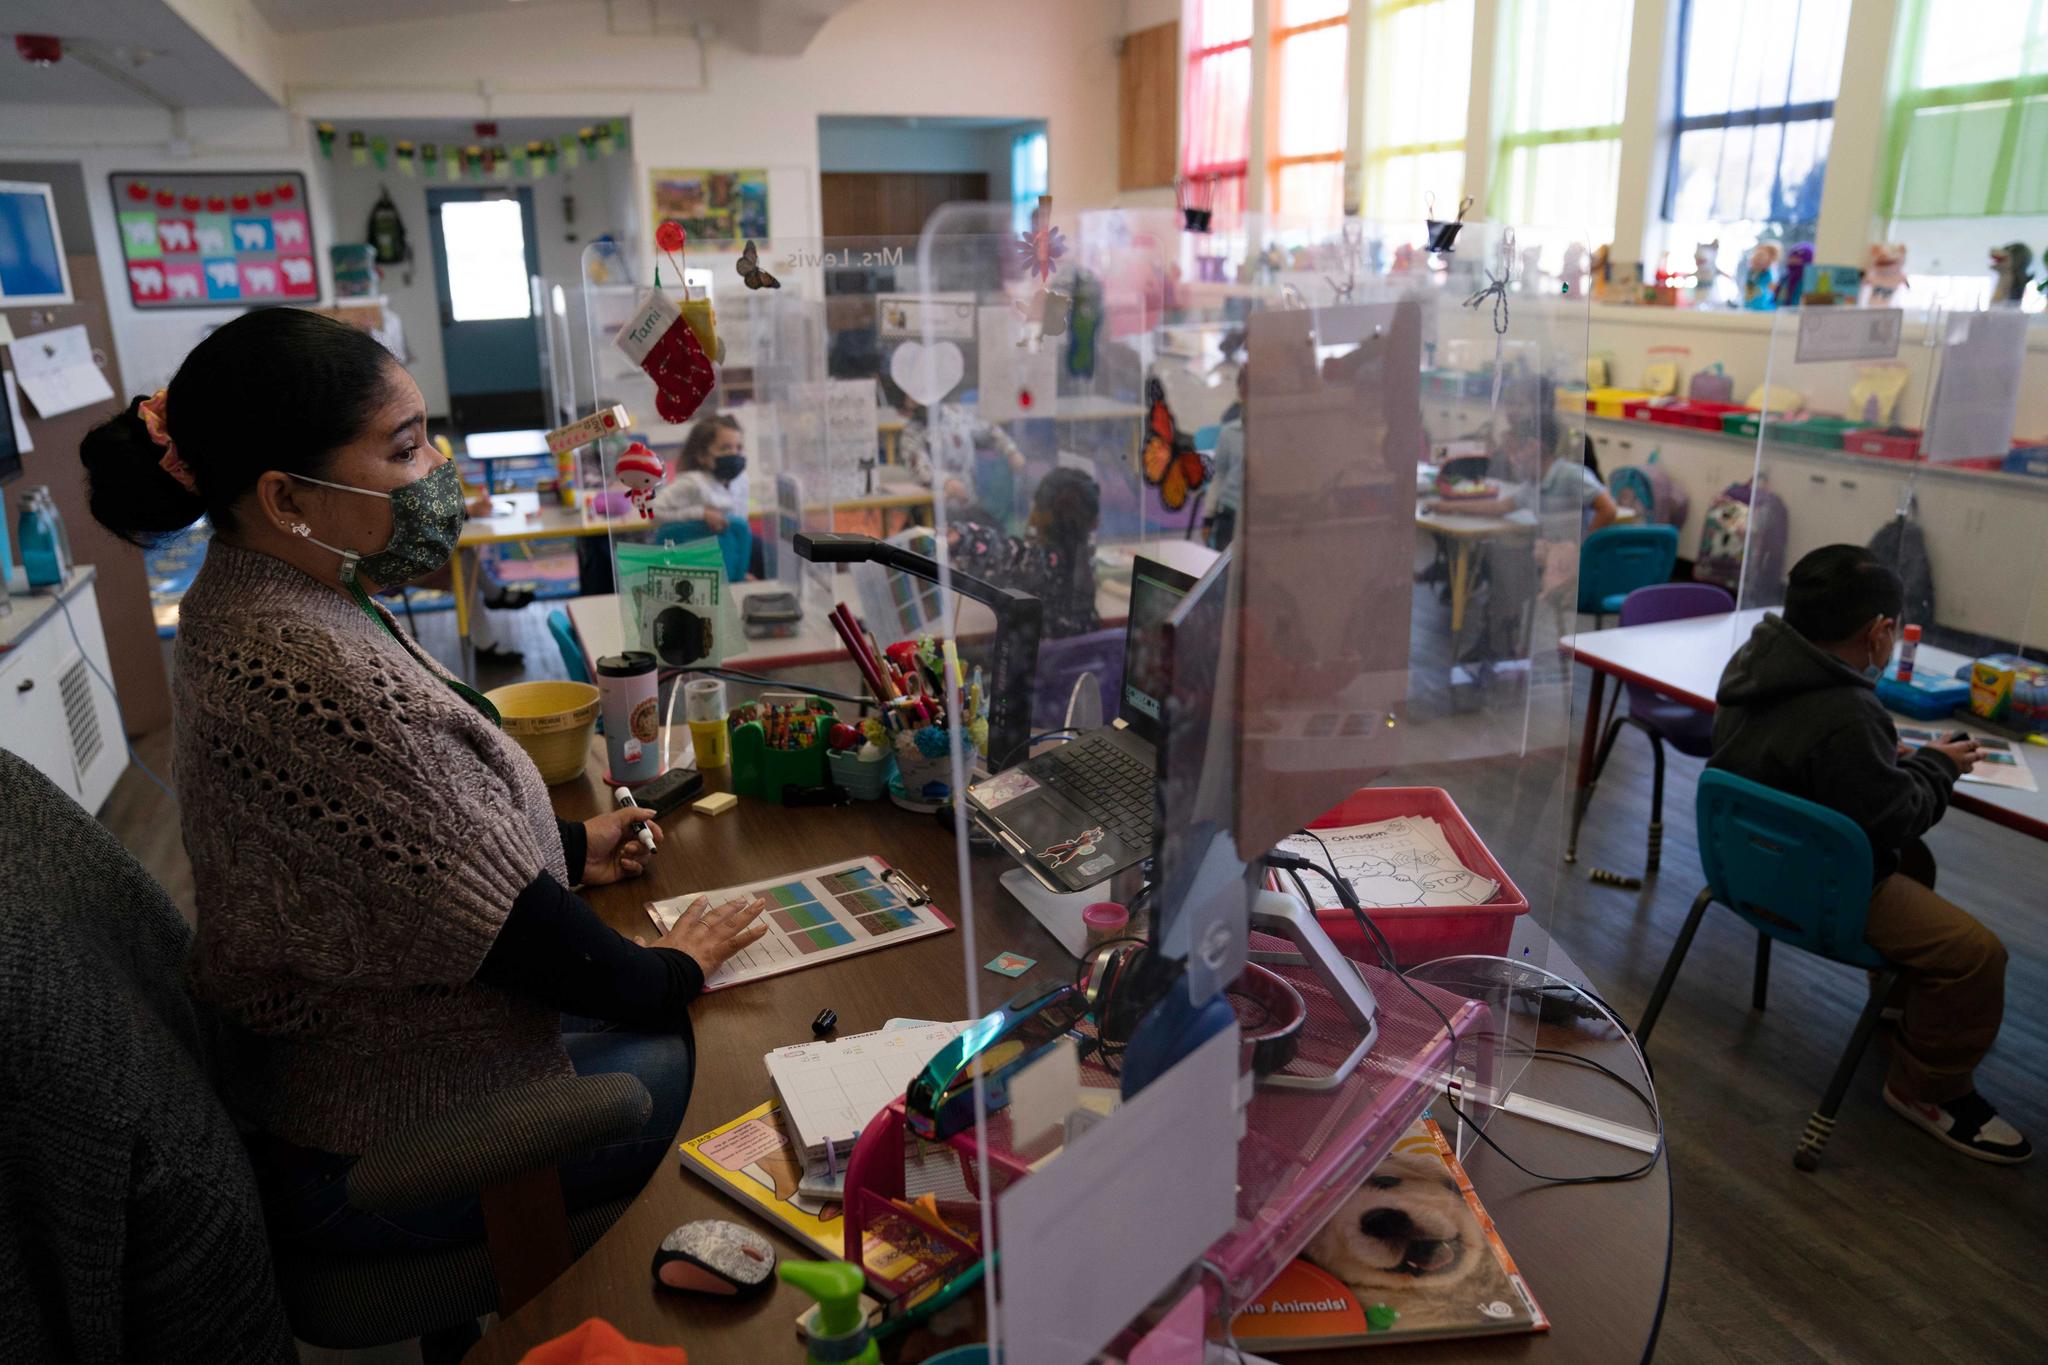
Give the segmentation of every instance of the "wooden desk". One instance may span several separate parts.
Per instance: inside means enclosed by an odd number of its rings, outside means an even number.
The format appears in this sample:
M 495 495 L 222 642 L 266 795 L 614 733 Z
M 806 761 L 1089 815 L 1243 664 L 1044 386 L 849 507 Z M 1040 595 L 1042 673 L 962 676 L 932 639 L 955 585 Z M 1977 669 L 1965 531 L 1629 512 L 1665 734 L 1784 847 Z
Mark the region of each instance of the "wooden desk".
M 1418 527 L 1444 541 L 1450 550 L 1451 628 L 1454 635 L 1461 629 L 1465 610 L 1476 584 L 1479 567 L 1478 546 L 1492 540 L 1534 538 L 1539 528 L 1534 514 L 1524 510 L 1501 515 L 1482 515 L 1446 510 L 1442 507 L 1419 509 L 1416 518 Z
M 1748 638 L 1768 609 L 1755 609 L 1628 627 L 1616 627 L 1565 637 L 1559 649 L 1592 669 L 1592 685 L 1576 772 L 1577 807 L 1582 808 L 1589 786 L 1607 677 L 1644 685 L 1702 712 L 1713 712 L 1720 677 L 1733 653 Z M 2048 790 L 2028 792 L 1970 782 L 1957 782 L 1950 805 L 2038 839 L 2048 840 Z M 1915 670 L 1950 677 L 1967 660 L 1963 655 L 1922 643 Z M 2048 751 L 2024 744 L 2019 748 L 2038 784 L 2048 781 Z M 1957 726 L 1985 735 L 1998 732 L 1967 724 L 1965 718 L 1933 723 L 1895 716 L 1899 724 Z
M 1653 1343 L 1670 1258 L 1669 1168 L 1627 1185 L 1543 1189 L 1482 1149 L 1470 1161 L 1470 1173 L 1555 1326 L 1549 1335 L 1463 1343 L 1449 1356 L 1440 1344 L 1398 1349 L 1395 1360 L 1641 1361 Z M 693 1218 L 734 1219 L 760 1228 L 786 1257 L 811 1254 L 683 1170 L 672 1154 L 612 1229 L 553 1285 L 493 1329 L 468 1357 L 474 1365 L 511 1365 L 536 1344 L 598 1314 L 638 1341 L 682 1344 L 703 1363 L 796 1360 L 792 1323 L 808 1301 L 782 1286 L 746 1305 L 656 1291 L 650 1279 L 652 1252 L 666 1232 Z M 955 931 L 720 992 L 695 1007 L 696 1077 L 682 1138 L 707 1130 L 770 1097 L 761 1053 L 809 1036 L 809 1022 L 821 1006 L 838 1010 L 842 1034 L 876 1028 L 893 1016 L 952 1019 L 965 1015 L 963 933 Z M 943 910 L 963 910 L 951 829 L 883 802 L 833 809 L 790 809 L 747 799 L 717 820 L 679 811 L 664 821 L 664 843 L 646 878 L 592 891 L 587 899 L 621 932 L 649 933 L 643 902 L 713 886 L 731 885 L 867 853 L 882 853 L 929 888 Z M 1038 959 L 1040 965 L 1016 983 L 975 969 L 984 1010 L 1022 988 L 1054 984 L 1071 973 L 1072 961 L 996 883 L 1008 860 L 972 859 L 977 963 L 1007 948 Z M 1558 1172 L 1615 1169 L 1627 1152 L 1502 1116 L 1499 1137 L 1531 1166 Z M 1552 1066 L 1540 1094 L 1630 1122 L 1642 1121 L 1565 1067 Z M 558 814 L 580 820 L 608 807 L 599 743 L 586 778 L 551 789 Z M 1619 1068 L 1614 1048 L 1557 1028 L 1538 1041 L 1589 1053 Z M 1322 1353 L 1302 1360 L 1356 1359 L 1354 1353 Z

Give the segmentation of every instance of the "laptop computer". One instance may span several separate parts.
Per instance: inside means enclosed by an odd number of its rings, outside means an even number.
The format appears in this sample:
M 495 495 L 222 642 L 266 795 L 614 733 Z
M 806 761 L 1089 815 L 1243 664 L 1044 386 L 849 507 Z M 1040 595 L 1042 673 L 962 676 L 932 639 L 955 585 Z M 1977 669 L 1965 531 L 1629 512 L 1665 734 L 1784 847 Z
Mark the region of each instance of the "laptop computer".
M 1151 855 L 1153 849 L 1156 757 L 1169 672 L 1163 624 L 1197 582 L 1194 577 L 1142 556 L 1135 558 L 1117 725 L 1102 727 L 967 788 L 969 808 L 978 822 L 1044 886 L 1058 893 L 1083 890 Z

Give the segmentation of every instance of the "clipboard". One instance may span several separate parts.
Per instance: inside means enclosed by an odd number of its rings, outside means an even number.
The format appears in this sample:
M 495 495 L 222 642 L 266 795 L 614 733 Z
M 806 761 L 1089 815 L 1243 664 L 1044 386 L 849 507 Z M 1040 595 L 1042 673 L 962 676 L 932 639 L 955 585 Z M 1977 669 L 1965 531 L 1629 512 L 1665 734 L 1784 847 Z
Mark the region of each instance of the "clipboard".
M 759 922 L 768 925 L 768 934 L 723 963 L 706 981 L 707 992 L 793 971 L 952 930 L 955 923 L 936 908 L 924 887 L 883 859 L 869 855 L 743 885 L 685 895 L 651 903 L 648 910 L 660 932 L 667 933 L 692 901 L 703 894 L 715 905 L 743 896 L 760 896 L 770 903 Z

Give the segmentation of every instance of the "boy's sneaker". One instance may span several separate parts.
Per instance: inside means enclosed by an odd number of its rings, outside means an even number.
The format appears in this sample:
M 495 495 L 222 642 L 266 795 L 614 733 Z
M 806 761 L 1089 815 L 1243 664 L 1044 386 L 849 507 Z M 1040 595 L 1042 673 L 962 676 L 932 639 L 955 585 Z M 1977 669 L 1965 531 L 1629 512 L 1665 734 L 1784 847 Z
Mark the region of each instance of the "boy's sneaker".
M 1886 1104 L 1908 1120 L 1946 1144 L 1975 1159 L 2002 1164 L 2018 1164 L 2031 1158 L 2033 1148 L 2026 1138 L 1996 1114 L 1992 1106 L 1975 1091 L 1939 1105 L 1907 1100 L 1897 1095 L 1886 1085 L 1882 1093 Z

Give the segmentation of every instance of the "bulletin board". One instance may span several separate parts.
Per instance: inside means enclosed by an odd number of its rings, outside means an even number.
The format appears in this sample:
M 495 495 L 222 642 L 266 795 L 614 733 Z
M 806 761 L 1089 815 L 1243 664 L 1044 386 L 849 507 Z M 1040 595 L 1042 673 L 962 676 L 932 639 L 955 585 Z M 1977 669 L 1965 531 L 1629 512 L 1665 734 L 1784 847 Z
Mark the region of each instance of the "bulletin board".
M 769 236 L 767 170 L 760 168 L 728 170 L 700 169 L 657 169 L 650 172 L 649 197 L 655 227 L 670 219 L 681 223 L 692 247 L 713 242 L 738 244 L 744 238 L 763 240 Z
M 109 178 L 131 301 L 139 311 L 317 301 L 320 292 L 314 235 L 308 210 L 305 179 L 301 173 L 280 171 L 240 173 L 113 173 Z

